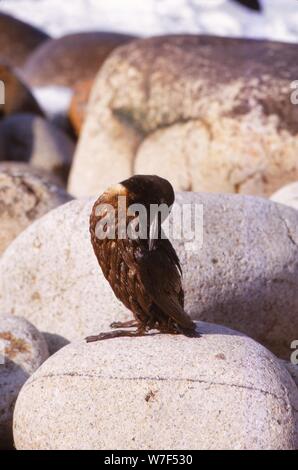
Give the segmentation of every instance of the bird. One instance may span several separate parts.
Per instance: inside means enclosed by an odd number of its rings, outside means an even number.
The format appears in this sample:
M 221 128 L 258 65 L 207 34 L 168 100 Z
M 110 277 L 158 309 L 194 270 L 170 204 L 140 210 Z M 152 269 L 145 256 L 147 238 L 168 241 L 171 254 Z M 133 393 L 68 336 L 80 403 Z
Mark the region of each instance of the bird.
M 93 249 L 103 273 L 117 298 L 133 313 L 133 319 L 125 322 L 115 322 L 110 325 L 113 330 L 85 338 L 88 343 L 108 339 L 126 336 L 131 337 L 144 336 L 151 330 L 155 330 L 159 333 L 172 334 L 181 334 L 191 337 L 199 336 L 196 325 L 184 310 L 184 293 L 182 285 L 182 271 L 179 259 L 174 248 L 162 229 L 162 224 L 168 215 L 175 200 L 175 196 L 173 188 L 169 181 L 156 175 L 135 175 L 118 184 L 111 186 L 98 198 L 93 207 L 90 217 L 90 232 Z M 152 207 L 167 207 L 167 212 L 156 211 L 151 218 Z M 135 222 L 135 232 L 131 231 L 131 237 L 128 228 Z M 138 218 L 135 211 L 130 209 L 134 207 L 139 207 Z M 119 200 L 122 200 L 122 207 L 119 206 Z M 139 216 L 142 211 L 143 217 Z
M 257 11 L 262 11 L 262 5 L 259 0 L 234 0 L 234 2 L 239 3 L 239 4 L 244 6 L 252 10 Z

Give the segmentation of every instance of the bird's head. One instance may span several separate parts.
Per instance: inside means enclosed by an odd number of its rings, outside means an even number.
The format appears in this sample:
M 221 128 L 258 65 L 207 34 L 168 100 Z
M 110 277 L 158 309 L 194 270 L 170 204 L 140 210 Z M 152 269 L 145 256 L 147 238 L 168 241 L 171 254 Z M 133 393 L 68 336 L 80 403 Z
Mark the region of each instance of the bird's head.
M 126 190 L 132 204 L 142 204 L 149 208 L 151 204 L 156 204 L 158 205 L 165 204 L 170 207 L 173 205 L 175 198 L 174 191 L 172 185 L 165 179 L 155 175 L 135 175 L 125 180 L 120 183 Z
M 161 232 L 161 224 L 165 221 L 169 214 L 175 199 L 174 191 L 172 186 L 166 179 L 153 175 L 136 175 L 108 188 L 100 198 L 102 202 L 118 207 L 119 198 L 124 196 L 126 199 L 127 214 L 134 216 L 136 211 L 140 216 L 137 223 L 145 230 L 149 238 L 149 250 L 153 249 L 155 245 L 155 241 Z M 146 209 L 145 218 L 141 217 L 142 211 L 135 206 L 142 206 Z
M 149 240 L 148 245 L 150 250 L 154 249 L 156 239 L 158 238 L 161 230 L 161 225 L 168 216 L 175 199 L 175 195 L 172 185 L 165 179 L 155 175 L 135 175 L 128 179 L 121 182 L 120 185 L 125 189 L 128 199 L 128 205 L 140 204 L 146 208 L 148 218 L 147 219 L 147 223 Z

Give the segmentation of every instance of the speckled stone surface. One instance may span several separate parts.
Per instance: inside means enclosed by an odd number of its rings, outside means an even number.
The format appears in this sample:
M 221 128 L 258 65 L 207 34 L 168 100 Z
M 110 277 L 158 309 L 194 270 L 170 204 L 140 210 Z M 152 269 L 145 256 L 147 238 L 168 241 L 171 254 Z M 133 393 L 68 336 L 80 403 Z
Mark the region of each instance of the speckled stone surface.
M 281 203 L 294 208 L 298 210 L 298 182 L 294 182 L 281 188 L 272 195 L 270 199 L 276 202 Z
M 77 342 L 65 347 L 45 362 L 28 381 L 19 395 L 14 415 L 14 438 L 17 449 L 266 449 L 294 449 L 298 443 L 296 424 L 296 412 L 298 404 L 298 391 L 286 369 L 280 366 L 275 356 L 253 340 L 223 327 L 200 323 L 197 327 L 202 336 L 192 339 L 181 336 L 158 335 L 139 338 L 124 338 L 93 343 Z
M 12 447 L 13 443 L 12 432 L 12 425 L 13 411 L 16 399 L 21 388 L 30 375 L 48 358 L 48 348 L 45 340 L 35 327 L 25 320 L 19 317 L 0 315 L 0 357 L 1 359 L 0 368 L 0 449 L 5 448 Z M 2 363 L 4 356 L 4 364 Z
M 297 46 L 293 44 L 199 35 L 178 35 L 140 39 L 115 50 L 106 61 L 100 71 L 93 86 L 86 119 L 76 151 L 69 182 L 69 191 L 77 197 L 95 194 L 111 184 L 138 173 L 157 174 L 172 181 L 177 191 L 200 191 L 249 194 L 269 196 L 281 186 L 298 179 L 298 107 L 292 105 L 290 83 L 298 77 Z
M 30 172 L 30 168 L 26 169 L 24 167 L 19 169 L 13 168 L 0 171 L 0 256 L 13 240 L 28 226 L 37 219 L 54 208 L 71 200 L 71 198 L 62 188 L 55 185 L 50 182 L 43 176 L 38 176 Z
M 297 391 L 298 389 L 298 365 L 288 361 L 280 360 L 280 364 L 284 367 L 285 367 L 288 372 L 292 378 L 297 387 Z M 297 434 L 298 432 L 298 409 L 296 409 L 296 419 L 297 425 L 296 423 L 297 430 Z M 298 447 L 295 449 L 298 450 Z M 296 357 L 297 359 L 297 354 Z
M 12 175 L 15 174 L 20 175 L 28 173 L 29 174 L 53 184 L 64 188 L 64 182 L 60 177 L 40 168 L 30 165 L 30 163 L 18 161 L 10 161 L 5 160 L 0 162 L 0 173 L 7 173 Z
M 298 293 L 297 289 L 298 271 L 298 213 L 293 209 L 259 198 L 244 196 L 182 193 L 177 195 L 178 203 L 204 204 L 203 246 L 174 239 L 174 244 L 182 263 L 186 305 L 186 310 L 193 318 L 225 325 L 247 333 L 284 358 L 289 359 L 291 342 L 296 339 L 298 328 Z M 103 276 L 92 249 L 89 232 L 89 217 L 94 200 L 76 200 L 52 212 L 26 230 L 8 249 L 0 261 L 0 310 L 26 317 L 42 331 L 47 333 L 51 351 L 65 344 L 66 340 L 74 340 L 109 329 L 111 321 L 128 319 L 132 315 L 115 297 L 108 283 Z

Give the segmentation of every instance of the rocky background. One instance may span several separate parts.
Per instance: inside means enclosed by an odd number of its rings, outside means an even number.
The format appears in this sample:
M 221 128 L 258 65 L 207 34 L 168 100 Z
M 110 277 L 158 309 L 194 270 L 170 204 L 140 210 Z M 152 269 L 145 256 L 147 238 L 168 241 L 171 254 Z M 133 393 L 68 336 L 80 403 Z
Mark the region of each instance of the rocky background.
M 0 449 L 298 449 L 298 94 L 295 83 L 298 79 L 298 6 L 295 0 L 248 2 L 227 0 L 97 1 L 1 0 L 0 5 L 0 80 L 5 84 L 5 100 L 0 109 Z M 197 322 L 201 337 L 192 339 L 181 336 L 152 335 L 86 344 L 83 337 L 107 330 L 112 321 L 130 319 L 130 313 L 116 298 L 98 266 L 90 241 L 89 216 L 94 199 L 108 186 L 136 173 L 156 173 L 170 180 L 176 191 L 176 205 L 203 206 L 203 245 L 190 244 L 188 238 L 172 241 L 181 261 L 187 313 Z

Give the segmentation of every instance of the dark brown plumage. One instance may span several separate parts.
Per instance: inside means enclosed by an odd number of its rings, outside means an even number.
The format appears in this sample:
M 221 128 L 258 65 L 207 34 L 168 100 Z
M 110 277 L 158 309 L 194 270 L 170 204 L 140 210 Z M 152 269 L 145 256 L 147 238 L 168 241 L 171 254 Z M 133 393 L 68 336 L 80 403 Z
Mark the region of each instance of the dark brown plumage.
M 171 208 L 175 198 L 173 188 L 167 180 L 156 176 L 142 175 L 136 175 L 109 189 L 99 197 L 93 208 L 90 219 L 90 227 L 91 239 L 94 251 L 104 275 L 109 282 L 115 294 L 133 314 L 135 320 L 123 323 L 112 323 L 111 328 L 125 328 L 136 327 L 136 331 L 118 330 L 86 338 L 87 342 L 123 336 L 140 336 L 152 329 L 156 329 L 163 333 L 177 334 L 181 333 L 190 336 L 195 336 L 195 324 L 184 311 L 184 294 L 181 282 L 181 267 L 176 253 L 168 238 L 161 238 L 161 215 L 158 221 L 158 238 L 150 241 L 150 220 L 149 213 L 151 204 L 165 204 Z M 142 204 L 146 209 L 148 220 L 145 227 L 141 227 L 141 220 L 138 228 L 145 230 L 146 238 L 119 238 L 120 225 L 123 220 L 118 212 L 118 196 L 125 196 L 126 205 L 125 209 L 127 217 L 126 226 L 136 217 L 128 214 L 128 207 L 134 204 Z M 99 239 L 96 233 L 98 225 L 103 221 L 106 215 L 103 204 L 110 204 L 115 210 L 116 215 L 115 219 L 116 239 Z

